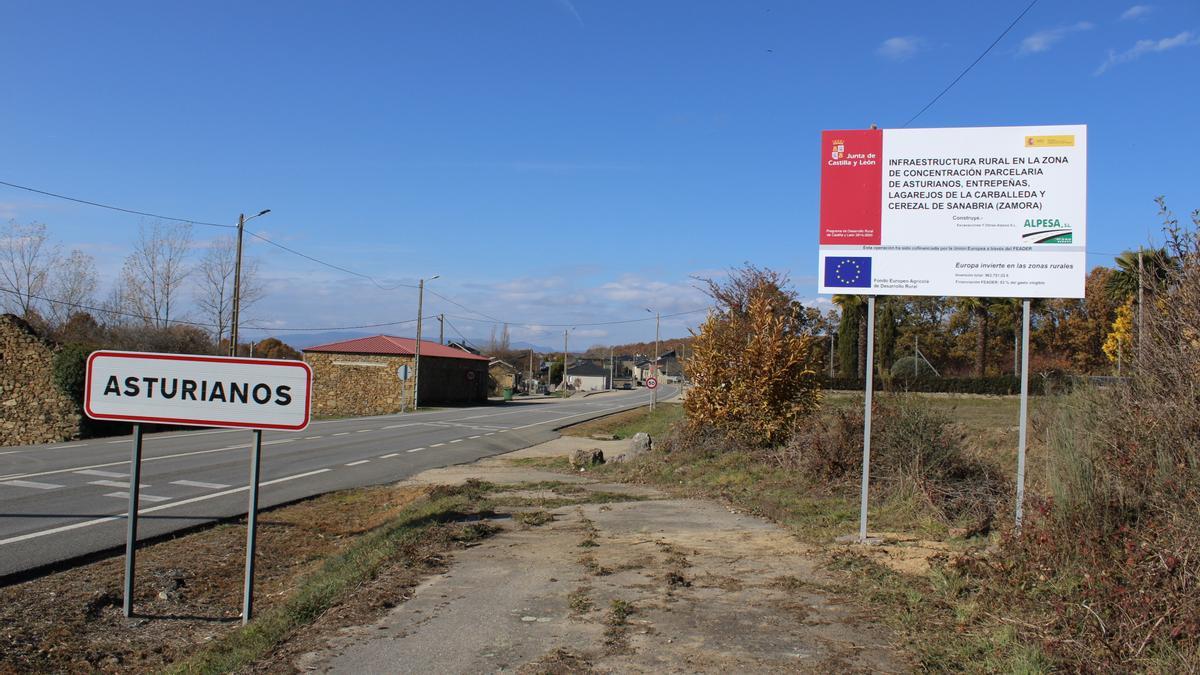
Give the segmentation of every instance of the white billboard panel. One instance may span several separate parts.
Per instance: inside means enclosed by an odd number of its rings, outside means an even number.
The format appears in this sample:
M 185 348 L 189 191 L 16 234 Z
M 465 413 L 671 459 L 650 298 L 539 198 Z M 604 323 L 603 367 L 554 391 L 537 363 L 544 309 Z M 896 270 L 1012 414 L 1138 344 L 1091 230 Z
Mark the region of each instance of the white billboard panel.
M 1052 126 L 823 131 L 819 267 L 819 292 L 840 294 L 1023 297 L 1083 297 L 1086 272 L 1086 192 L 1087 128 L 1083 125 Z

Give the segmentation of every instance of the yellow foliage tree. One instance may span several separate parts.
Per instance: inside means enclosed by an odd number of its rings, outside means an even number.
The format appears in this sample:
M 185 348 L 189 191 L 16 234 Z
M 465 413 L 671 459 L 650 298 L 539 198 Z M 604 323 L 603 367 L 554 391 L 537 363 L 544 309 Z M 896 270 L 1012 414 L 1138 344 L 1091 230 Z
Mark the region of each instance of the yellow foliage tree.
M 806 316 L 793 294 L 783 289 L 786 279 L 777 273 L 749 267 L 735 272 L 724 285 L 709 280 L 709 292 L 719 304 L 695 334 L 686 367 L 689 380 L 695 384 L 688 389 L 685 408 L 689 424 L 714 428 L 742 442 L 762 446 L 785 443 L 800 423 L 820 406 L 820 390 L 813 358 L 813 336 L 805 334 Z
M 1102 347 L 1105 354 L 1111 363 L 1116 363 L 1122 353 L 1126 356 L 1130 355 L 1132 350 L 1133 328 L 1133 297 L 1129 297 L 1124 303 L 1117 308 L 1114 321 Z

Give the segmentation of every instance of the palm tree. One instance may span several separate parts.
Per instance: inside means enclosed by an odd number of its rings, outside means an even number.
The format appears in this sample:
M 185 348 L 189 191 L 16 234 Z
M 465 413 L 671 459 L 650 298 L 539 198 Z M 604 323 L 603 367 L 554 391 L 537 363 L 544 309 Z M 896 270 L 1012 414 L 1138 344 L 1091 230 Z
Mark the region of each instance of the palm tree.
M 1164 248 L 1152 249 L 1140 248 L 1136 251 L 1127 250 L 1115 258 L 1116 269 L 1110 278 L 1107 291 L 1113 300 L 1120 303 L 1137 294 L 1140 283 L 1144 280 L 1144 288 L 1156 290 L 1166 286 L 1172 270 L 1176 268 L 1178 263 Z M 1141 257 L 1141 270 L 1139 274 L 1139 253 Z

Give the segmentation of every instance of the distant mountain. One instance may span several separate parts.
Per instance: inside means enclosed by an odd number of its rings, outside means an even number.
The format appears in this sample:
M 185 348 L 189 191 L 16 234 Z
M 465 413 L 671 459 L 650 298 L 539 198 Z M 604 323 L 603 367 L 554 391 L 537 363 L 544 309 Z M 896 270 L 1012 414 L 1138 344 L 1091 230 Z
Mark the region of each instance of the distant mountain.
M 338 331 L 307 333 L 293 333 L 286 331 L 273 332 L 256 330 L 243 340 L 259 340 L 269 337 L 275 337 L 296 349 L 303 350 L 314 346 L 369 336 L 378 335 L 378 332 L 346 331 Z M 511 349 L 527 350 L 532 348 L 535 352 L 544 353 L 557 351 L 550 348 L 522 341 L 514 341 L 509 344 Z M 475 348 L 482 348 L 488 343 L 488 338 L 468 338 L 468 343 Z M 395 333 L 402 337 L 415 337 L 415 331 L 410 330 Z M 431 336 L 423 335 L 424 340 L 429 340 Z M 432 338 L 437 340 L 436 331 Z M 447 341 L 452 339 L 447 335 Z

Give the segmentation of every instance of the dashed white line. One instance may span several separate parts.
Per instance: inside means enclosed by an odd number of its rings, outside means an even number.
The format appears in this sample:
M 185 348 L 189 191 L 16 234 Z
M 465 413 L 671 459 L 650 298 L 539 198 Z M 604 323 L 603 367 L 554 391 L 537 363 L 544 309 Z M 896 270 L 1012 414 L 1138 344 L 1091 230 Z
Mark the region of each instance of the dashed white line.
M 413 453 L 421 451 L 425 449 L 424 447 L 420 447 L 416 448 L 410 449 L 405 452 L 409 453 Z
M 481 435 L 477 435 L 469 437 L 469 440 L 472 440 L 477 439 L 481 437 Z
M 109 516 L 16 536 L 0 540 L 0 546 L 42 537 L 113 521 L 124 519 L 125 512 L 123 511 Z M 182 500 L 168 504 L 138 510 L 138 514 L 145 514 L 226 496 L 248 490 L 248 485 L 224 491 Z M 261 482 L 260 487 L 308 477 L 330 471 L 329 467 L 308 472 Z M 127 493 L 119 493 L 127 497 Z
M 357 430 L 356 434 L 357 433 L 364 433 L 369 432 L 374 430 L 371 429 L 364 429 L 360 430 Z
M 322 438 L 323 437 L 319 435 L 316 435 L 312 436 L 304 437 L 304 440 L 313 440 Z
M 453 443 L 458 443 L 463 441 L 465 439 L 455 439 L 448 442 Z
M 143 493 L 139 493 L 139 501 L 158 502 L 168 501 L 172 498 L 167 497 L 151 495 Z M 128 499 L 129 495 L 128 492 L 114 492 L 112 493 L 108 493 L 102 496 L 125 499 Z
M 172 481 L 171 484 L 183 486 L 210 489 L 222 489 L 230 487 L 229 485 L 187 480 L 180 480 L 178 481 Z
M 429 447 L 433 448 L 440 447 L 446 445 L 446 443 L 436 443 L 438 444 L 433 444 L 430 446 Z
M 106 480 L 100 480 L 98 481 L 89 481 L 89 484 L 98 486 L 128 489 L 130 485 L 128 481 L 122 482 Z M 145 488 L 150 486 L 144 484 L 139 484 L 139 488 Z
M 74 472 L 75 474 L 97 476 L 109 478 L 127 478 L 129 473 L 124 473 L 96 470 L 81 470 Z
M 0 482 L 0 485 L 7 485 L 15 487 L 21 487 L 45 490 L 61 488 L 62 485 L 19 480 L 10 480 L 8 481 Z
M 297 439 L 279 439 L 275 440 L 269 441 L 261 443 L 265 446 L 268 445 L 272 445 L 292 442 Z
M 485 436 L 490 436 L 495 435 L 496 432 L 492 432 L 485 434 Z
M 369 460 L 361 460 L 353 462 L 352 462 L 345 464 L 345 466 L 350 467 L 368 463 L 371 461 Z
M 387 454 L 380 456 L 380 459 L 386 459 L 395 457 L 399 455 L 401 453 L 389 453 L 391 454 Z
M 339 433 L 334 433 L 333 436 L 337 436 L 348 435 L 352 432 L 337 432 Z

